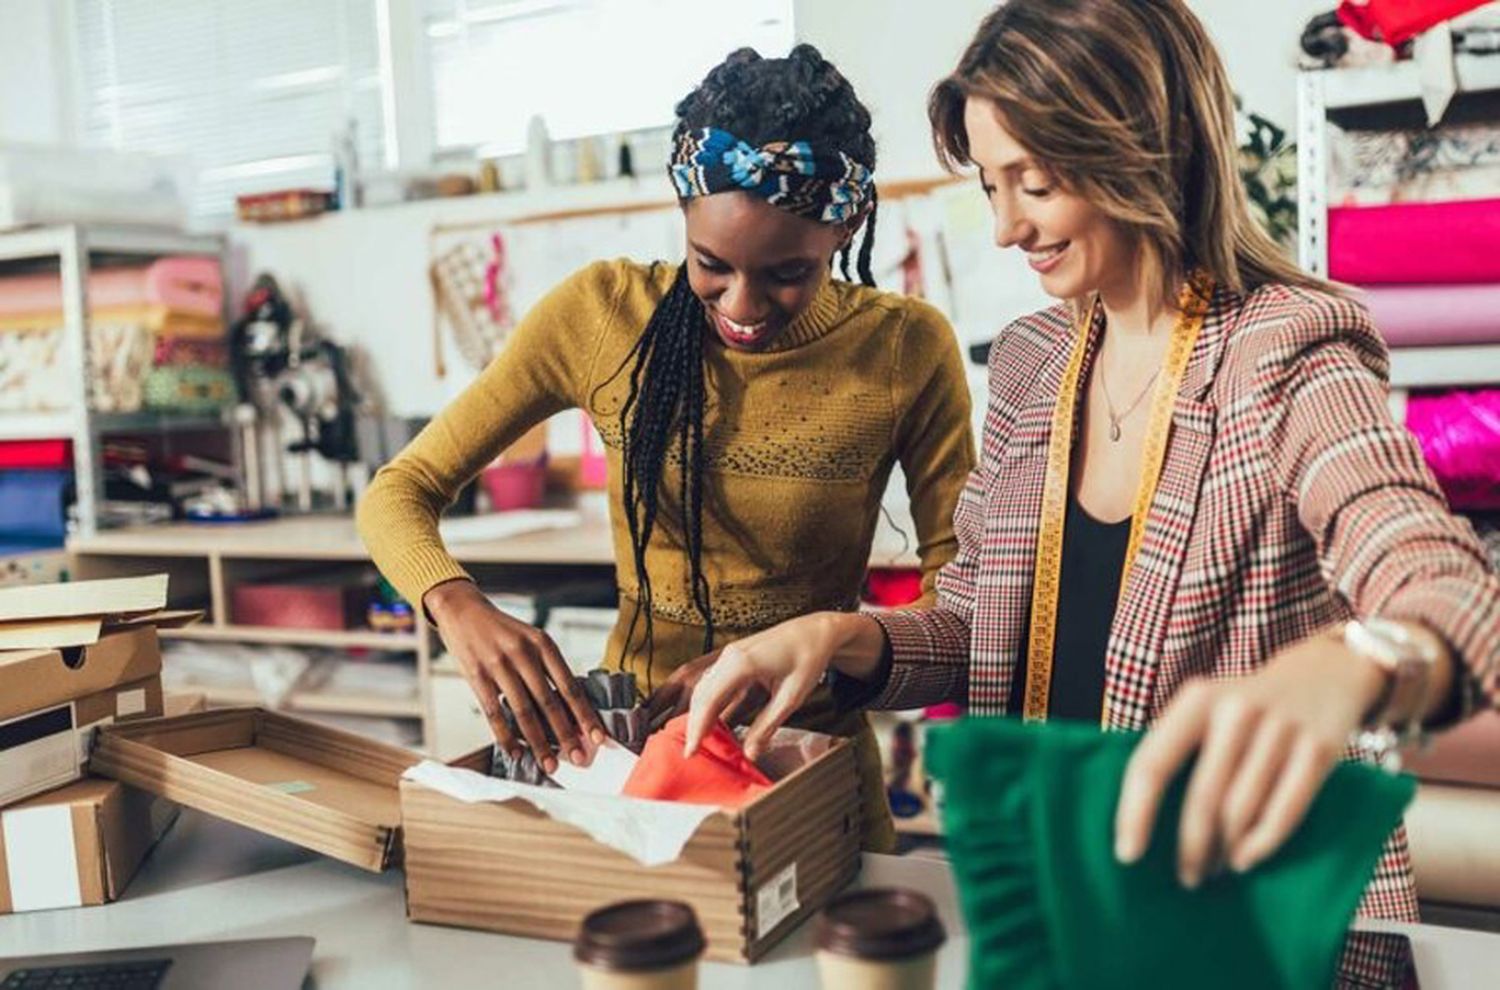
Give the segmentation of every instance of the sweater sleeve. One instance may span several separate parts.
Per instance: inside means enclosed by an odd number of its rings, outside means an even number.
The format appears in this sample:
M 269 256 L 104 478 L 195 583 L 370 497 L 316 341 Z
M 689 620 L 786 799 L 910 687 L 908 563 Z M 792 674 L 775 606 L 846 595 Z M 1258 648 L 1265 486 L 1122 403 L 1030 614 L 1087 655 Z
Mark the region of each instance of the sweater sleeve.
M 922 572 L 922 596 L 912 607 L 927 607 L 935 602 L 937 573 L 952 560 L 958 548 L 952 521 L 958 498 L 975 463 L 973 438 L 970 422 L 971 404 L 963 361 L 955 333 L 944 316 L 926 303 L 912 301 L 896 345 L 893 372 L 893 396 L 898 413 L 895 425 L 894 449 L 903 471 L 917 538 L 917 550 Z
M 1325 578 L 1358 615 L 1421 622 L 1440 634 L 1453 649 L 1468 702 L 1500 705 L 1500 583 L 1470 525 L 1451 514 L 1414 438 L 1391 416 L 1386 400 L 1385 353 L 1362 305 L 1330 296 L 1320 297 L 1280 327 L 1257 354 L 1255 389 L 1265 455 L 1286 496 L 1295 502 L 1303 526 L 1316 542 Z
M 440 514 L 453 503 L 459 491 L 491 461 L 529 429 L 564 409 L 579 405 L 604 328 L 616 317 L 627 276 L 624 264 L 599 262 L 581 270 L 552 290 L 517 324 L 498 357 L 393 460 L 379 470 L 357 507 L 357 528 L 379 571 L 417 608 L 428 590 L 445 581 L 469 576 L 442 544 L 438 527 Z

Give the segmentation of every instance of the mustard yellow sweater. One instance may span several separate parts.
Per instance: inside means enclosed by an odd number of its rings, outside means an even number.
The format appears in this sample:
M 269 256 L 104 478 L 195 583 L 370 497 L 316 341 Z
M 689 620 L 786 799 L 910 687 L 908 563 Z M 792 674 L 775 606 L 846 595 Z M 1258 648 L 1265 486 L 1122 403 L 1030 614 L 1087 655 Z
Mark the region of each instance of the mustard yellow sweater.
M 891 467 L 901 463 L 911 501 L 925 590 L 930 595 L 936 571 L 956 552 L 951 513 L 973 462 L 969 397 L 956 336 L 939 312 L 923 302 L 829 279 L 806 312 L 764 353 L 734 352 L 712 341 L 706 348 L 704 572 L 709 583 L 718 645 L 804 612 L 855 606 Z M 569 658 L 632 668 L 645 683 L 643 635 L 624 643 L 637 591 L 622 501 L 620 409 L 628 391 L 627 354 L 674 278 L 674 267 L 616 261 L 591 264 L 557 287 L 525 316 L 495 361 L 398 456 L 378 473 L 358 508 L 359 530 L 381 572 L 415 605 L 436 583 L 468 576 L 440 542 L 437 519 L 463 485 L 532 426 L 569 407 L 583 407 L 605 440 L 621 615 L 606 658 Z M 653 682 L 701 652 L 703 631 L 690 594 L 677 471 L 665 471 L 660 513 L 646 557 L 655 593 Z

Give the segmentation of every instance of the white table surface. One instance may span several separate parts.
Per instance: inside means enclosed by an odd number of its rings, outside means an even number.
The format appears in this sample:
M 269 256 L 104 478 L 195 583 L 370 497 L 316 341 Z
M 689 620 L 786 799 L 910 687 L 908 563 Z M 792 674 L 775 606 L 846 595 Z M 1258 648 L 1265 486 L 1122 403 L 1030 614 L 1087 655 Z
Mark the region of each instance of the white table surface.
M 409 923 L 405 916 L 401 874 L 395 870 L 379 877 L 222 821 L 186 810 L 117 904 L 0 917 L 0 957 L 219 939 L 306 935 L 316 938 L 312 985 L 318 988 L 493 987 L 577 987 L 568 944 Z M 1406 932 L 1414 942 L 1422 990 L 1455 990 L 1500 985 L 1500 937 L 1438 926 L 1369 925 Z M 866 855 L 860 883 L 872 886 L 897 885 L 921 890 L 934 899 L 950 937 L 939 957 L 939 987 L 962 988 L 968 945 L 947 864 L 935 859 Z M 778 990 L 817 990 L 811 943 L 812 925 L 805 924 L 753 967 L 705 963 L 699 979 L 705 990 L 766 987 Z

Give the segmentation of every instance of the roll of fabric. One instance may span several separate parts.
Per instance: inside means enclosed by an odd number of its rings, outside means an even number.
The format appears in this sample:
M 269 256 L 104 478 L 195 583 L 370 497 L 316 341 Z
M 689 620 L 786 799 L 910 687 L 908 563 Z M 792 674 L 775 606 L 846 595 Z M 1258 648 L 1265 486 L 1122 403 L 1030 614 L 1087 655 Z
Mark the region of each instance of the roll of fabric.
M 92 272 L 89 279 L 89 302 L 91 307 L 157 306 L 184 313 L 219 318 L 223 311 L 223 288 L 221 266 L 216 258 L 184 257 L 162 258 L 148 266 L 103 269 Z M 10 315 L 53 312 L 61 309 L 61 282 L 57 275 L 44 274 L 0 278 L 0 314 Z
M 1366 207 L 1338 207 L 1328 211 L 1329 274 L 1335 279 L 1362 285 L 1408 284 L 1467 284 L 1500 282 L 1500 198 L 1457 202 L 1413 203 Z
M 157 367 L 174 367 L 197 366 L 225 370 L 230 367 L 229 346 L 227 340 L 212 340 L 164 336 L 155 338 L 153 364 Z
M 1406 405 L 1406 426 L 1418 439 L 1425 458 L 1454 509 L 1464 511 L 1483 511 L 1500 509 L 1500 389 L 1410 395 Z
M 1369 287 L 1362 296 L 1385 343 L 1394 347 L 1500 344 L 1500 283 L 1475 285 L 1404 286 L 1399 285 Z
M 150 410 L 189 413 L 211 413 L 231 404 L 237 399 L 234 380 L 227 372 L 202 367 L 157 368 L 146 376 L 143 386 L 145 407 Z

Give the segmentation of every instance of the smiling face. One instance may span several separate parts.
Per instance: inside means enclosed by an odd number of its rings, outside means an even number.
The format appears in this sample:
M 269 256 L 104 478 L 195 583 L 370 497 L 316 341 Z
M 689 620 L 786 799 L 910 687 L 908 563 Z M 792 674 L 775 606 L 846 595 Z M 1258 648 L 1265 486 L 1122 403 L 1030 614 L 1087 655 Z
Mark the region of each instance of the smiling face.
M 728 348 L 745 351 L 763 351 L 806 310 L 827 279 L 833 255 L 848 239 L 847 227 L 820 223 L 788 213 L 746 192 L 726 192 L 690 200 L 685 205 L 688 269 L 690 288 L 704 304 L 708 321 L 718 339 Z
M 965 105 L 964 121 L 970 158 L 980 171 L 980 179 L 995 216 L 997 246 L 1025 251 L 1030 266 L 1039 274 L 1044 291 L 1058 299 L 1077 299 L 1136 279 L 1138 251 L 1124 228 L 1087 200 L 1063 187 L 1005 128 L 993 102 L 972 96 Z

